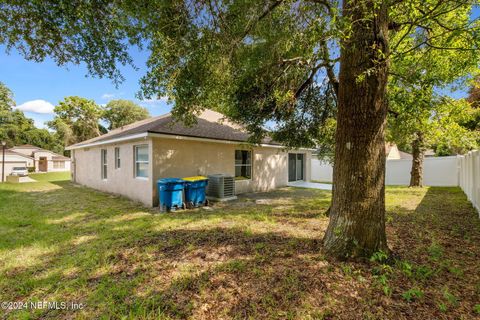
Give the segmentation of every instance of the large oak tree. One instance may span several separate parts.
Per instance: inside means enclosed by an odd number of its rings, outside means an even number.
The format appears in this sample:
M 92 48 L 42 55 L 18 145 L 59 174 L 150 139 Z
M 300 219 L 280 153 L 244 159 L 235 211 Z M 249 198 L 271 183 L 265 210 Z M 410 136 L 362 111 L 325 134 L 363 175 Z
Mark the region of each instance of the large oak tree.
M 391 60 L 421 48 L 432 50 L 478 50 L 478 22 L 474 21 L 453 26 L 442 20 L 443 16 L 457 10 L 470 10 L 475 0 L 344 0 L 341 4 L 334 0 L 287 1 L 277 0 L 132 1 L 94 1 L 86 2 L 45 0 L 41 1 L 9 1 L 0 5 L 0 42 L 17 49 L 28 59 L 41 60 L 48 54 L 60 64 L 85 62 L 92 73 L 120 80 L 116 63 L 131 63 L 127 50 L 128 43 L 147 47 L 150 52 L 146 74 L 141 83 L 145 97 L 166 95 L 175 100 L 174 115 L 187 123 L 194 121 L 192 115 L 204 108 L 215 108 L 253 132 L 252 141 L 257 141 L 269 132 L 264 128 L 273 122 L 283 132 L 279 137 L 291 141 L 315 143 L 315 131 L 293 124 L 306 122 L 313 127 L 321 125 L 323 120 L 329 118 L 331 101 L 337 104 L 337 124 L 334 165 L 335 191 L 332 198 L 331 219 L 324 241 L 327 252 L 340 257 L 364 256 L 380 250 L 388 251 L 385 233 L 384 178 L 385 167 L 384 132 L 388 109 L 386 94 Z M 460 47 L 444 47 L 436 40 L 446 34 L 464 39 Z M 441 26 L 426 32 L 419 32 L 425 22 Z

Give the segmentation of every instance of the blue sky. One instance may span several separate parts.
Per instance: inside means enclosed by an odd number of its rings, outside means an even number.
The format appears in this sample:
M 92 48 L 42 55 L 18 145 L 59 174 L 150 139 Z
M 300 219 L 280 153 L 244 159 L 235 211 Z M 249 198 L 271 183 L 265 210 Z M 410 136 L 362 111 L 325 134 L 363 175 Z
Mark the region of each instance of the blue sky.
M 17 106 L 24 111 L 27 117 L 34 119 L 37 127 L 44 127 L 44 122 L 53 119 L 52 107 L 58 104 L 64 97 L 76 95 L 94 100 L 99 104 L 104 104 L 113 99 L 127 99 L 132 100 L 147 108 L 152 116 L 170 112 L 171 106 L 162 100 L 139 101 L 134 95 L 140 90 L 139 80 L 145 72 L 148 53 L 132 47 L 131 54 L 139 71 L 134 70 L 130 65 L 121 69 L 126 80 L 116 88 L 110 79 L 93 78 L 87 75 L 87 69 L 82 65 L 70 65 L 59 68 L 52 60 L 48 59 L 40 63 L 26 60 L 14 50 L 7 54 L 4 46 L 0 46 L 0 81 L 6 84 L 13 92 Z

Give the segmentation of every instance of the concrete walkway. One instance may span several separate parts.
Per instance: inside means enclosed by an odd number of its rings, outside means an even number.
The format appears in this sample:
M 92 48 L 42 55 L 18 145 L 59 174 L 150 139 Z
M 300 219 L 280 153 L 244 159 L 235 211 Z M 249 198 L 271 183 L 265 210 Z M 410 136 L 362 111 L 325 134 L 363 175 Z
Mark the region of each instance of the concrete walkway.
M 310 182 L 302 181 L 296 181 L 294 182 L 289 182 L 288 185 L 289 186 L 293 187 L 308 188 L 326 190 L 332 190 L 332 186 L 331 184 L 319 183 Z

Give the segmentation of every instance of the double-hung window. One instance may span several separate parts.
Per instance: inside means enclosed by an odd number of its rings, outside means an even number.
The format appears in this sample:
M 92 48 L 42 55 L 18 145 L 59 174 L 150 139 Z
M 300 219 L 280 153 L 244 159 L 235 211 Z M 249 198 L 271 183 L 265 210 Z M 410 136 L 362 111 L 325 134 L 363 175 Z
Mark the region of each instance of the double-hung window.
M 149 155 L 148 152 L 148 145 L 138 145 L 134 147 L 135 152 L 135 177 L 138 178 L 148 178 Z
M 121 167 L 120 154 L 120 149 L 121 148 L 117 147 L 115 149 L 115 169 L 119 169 Z
M 53 164 L 53 168 L 56 169 L 64 169 L 65 167 L 65 161 L 55 161 L 54 159 Z
M 251 179 L 252 173 L 252 152 L 248 150 L 235 150 L 235 177 L 237 180 L 246 179 Z
M 106 180 L 107 178 L 107 150 L 105 149 L 101 149 L 101 176 L 103 180 Z

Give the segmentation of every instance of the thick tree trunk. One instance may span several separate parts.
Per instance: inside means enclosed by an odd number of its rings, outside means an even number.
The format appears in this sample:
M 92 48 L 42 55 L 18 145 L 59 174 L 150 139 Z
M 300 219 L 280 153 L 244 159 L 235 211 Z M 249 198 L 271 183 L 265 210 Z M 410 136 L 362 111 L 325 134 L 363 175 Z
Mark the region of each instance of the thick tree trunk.
M 388 251 L 385 229 L 385 151 L 384 130 L 387 112 L 386 93 L 388 66 L 385 57 L 388 53 L 388 32 L 387 9 L 385 5 L 376 6 L 377 0 L 344 0 L 343 5 L 343 14 L 353 22 L 351 36 L 342 43 L 340 66 L 336 142 L 334 169 L 335 192 L 332 197 L 330 220 L 324 239 L 324 246 L 329 254 L 341 258 L 368 256 L 377 251 Z
M 423 132 L 417 132 L 415 137 L 412 143 L 412 157 L 413 155 L 411 174 L 410 187 L 423 187 L 423 172 L 424 156 L 425 150 Z

